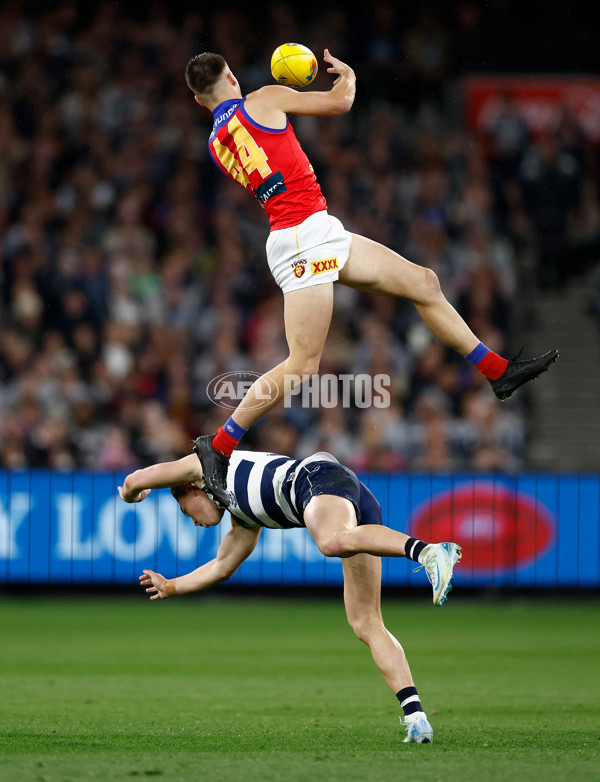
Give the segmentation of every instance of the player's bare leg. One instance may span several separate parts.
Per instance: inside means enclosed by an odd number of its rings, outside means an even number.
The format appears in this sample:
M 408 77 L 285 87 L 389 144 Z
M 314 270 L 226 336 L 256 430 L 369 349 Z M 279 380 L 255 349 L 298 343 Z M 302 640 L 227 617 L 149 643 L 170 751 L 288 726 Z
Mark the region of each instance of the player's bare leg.
M 349 258 L 340 273 L 339 281 L 351 287 L 374 293 L 381 293 L 408 299 L 414 302 L 423 320 L 435 336 L 462 355 L 468 355 L 477 345 L 479 340 L 442 293 L 437 276 L 431 269 L 414 264 L 383 245 L 358 235 L 353 235 Z
M 356 636 L 369 647 L 374 661 L 381 672 L 386 683 L 395 694 L 407 686 L 415 686 L 405 653 L 400 643 L 386 628 L 382 617 L 380 600 L 381 588 L 381 558 L 365 554 L 359 554 L 343 560 L 344 588 L 344 600 L 348 621 Z
M 539 358 L 521 360 L 518 353 L 510 362 L 493 353 L 483 346 L 459 314 L 447 300 L 441 290 L 437 276 L 432 270 L 414 264 L 388 248 L 364 237 L 354 234 L 348 260 L 340 273 L 339 282 L 361 290 L 406 298 L 413 301 L 422 319 L 435 336 L 462 356 L 469 358 L 488 378 L 496 396 L 503 401 L 511 396 L 514 390 L 543 372 L 558 358 L 558 351 L 552 350 Z
M 355 509 L 352 503 L 344 497 L 323 494 L 312 497 L 304 511 L 304 523 L 324 556 L 347 558 L 362 553 L 378 556 L 407 557 L 420 564 L 419 570 L 424 569 L 433 589 L 433 604 L 439 606 L 445 603 L 452 586 L 454 568 L 461 558 L 461 547 L 454 542 L 427 543 L 411 537 L 404 533 L 379 524 L 367 523 L 358 526 Z
M 213 444 L 213 435 L 205 435 L 196 439 L 194 449 L 201 460 L 209 496 L 225 507 L 230 503 L 226 488 L 226 478 L 229 456 L 242 434 L 259 419 L 280 402 L 289 388 L 286 378 L 299 378 L 317 373 L 323 349 L 332 317 L 334 296 L 332 283 L 325 283 L 284 294 L 284 323 L 289 352 L 288 358 L 256 380 L 250 388 L 224 428 L 235 427 L 239 435 L 236 439 L 232 428 L 228 452 L 217 444 Z
M 255 381 L 233 414 L 234 419 L 242 428 L 247 429 L 266 413 L 280 402 L 288 390 L 286 378 L 310 376 L 318 373 L 321 357 L 332 317 L 334 296 L 333 283 L 327 283 L 284 294 L 284 322 L 286 338 L 289 350 L 289 357 L 283 362 Z M 275 383 L 276 391 L 271 395 L 268 391 L 269 383 L 265 382 L 266 377 Z M 268 393 L 270 401 L 264 400 Z
M 391 690 L 395 693 L 403 709 L 405 721 L 400 720 L 408 732 L 404 742 L 429 743 L 433 740 L 433 731 L 422 709 L 420 701 L 404 651 L 397 639 L 387 629 L 383 621 L 380 602 L 381 586 L 381 557 L 366 553 L 359 553 L 342 558 L 344 578 L 344 598 L 348 620 L 356 636 L 369 647 L 374 661 Z M 383 548 L 397 546 L 397 551 L 403 551 L 407 541 L 415 541 L 406 535 L 375 524 L 357 526 L 355 510 L 351 502 L 345 498 L 328 495 L 312 497 L 305 510 L 304 517 L 306 525 L 321 550 L 331 545 L 332 540 L 365 537 L 365 545 L 379 545 Z M 425 545 L 424 552 L 435 547 Z
M 397 697 L 403 707 L 405 719 L 400 721 L 407 731 L 404 743 L 431 743 L 433 739 L 433 730 L 421 706 L 420 701 L 404 651 L 401 645 L 385 626 L 382 618 L 380 601 L 381 587 L 381 559 L 364 553 L 343 560 L 344 586 L 344 596 L 347 618 L 356 636 L 369 647 L 374 661 L 381 672 L 387 684 Z
M 375 556 L 384 556 L 401 557 L 405 556 L 405 543 L 410 537 L 406 534 L 378 524 L 366 524 L 358 526 L 354 507 L 348 499 L 333 495 L 318 495 L 311 498 L 304 511 L 305 524 L 319 549 L 324 555 L 343 558 L 350 557 L 358 553 L 368 553 Z

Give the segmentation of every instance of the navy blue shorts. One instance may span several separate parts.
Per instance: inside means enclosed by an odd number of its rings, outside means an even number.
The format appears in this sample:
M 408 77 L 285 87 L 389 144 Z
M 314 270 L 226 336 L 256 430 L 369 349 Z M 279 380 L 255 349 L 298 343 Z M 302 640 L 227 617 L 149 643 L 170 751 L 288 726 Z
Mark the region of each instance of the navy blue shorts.
M 296 479 L 296 492 L 295 496 L 297 509 L 303 515 L 305 508 L 312 497 L 320 495 L 330 495 L 343 497 L 351 501 L 355 508 L 358 525 L 371 524 L 382 524 L 382 513 L 380 504 L 369 489 L 361 482 L 352 470 L 338 463 L 325 461 L 321 461 L 308 464 L 301 468 Z

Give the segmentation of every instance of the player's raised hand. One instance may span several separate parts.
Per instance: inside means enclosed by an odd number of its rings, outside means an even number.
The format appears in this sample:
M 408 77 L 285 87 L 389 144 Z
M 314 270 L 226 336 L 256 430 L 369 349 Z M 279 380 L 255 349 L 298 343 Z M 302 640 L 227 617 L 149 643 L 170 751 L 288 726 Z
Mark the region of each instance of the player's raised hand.
M 120 498 L 126 502 L 131 503 L 141 502 L 143 500 L 148 496 L 151 491 L 150 489 L 136 490 L 127 490 L 122 486 L 118 486 L 118 490 Z
M 355 76 L 351 67 L 332 55 L 327 48 L 324 52 L 323 60 L 331 65 L 327 69 L 327 73 L 338 74 L 338 78 L 334 82 L 334 86 L 343 77 Z
M 150 600 L 169 598 L 164 589 L 166 579 L 160 574 L 150 570 L 143 570 L 143 574 L 139 576 L 140 585 L 146 587 L 146 592 L 150 593 Z

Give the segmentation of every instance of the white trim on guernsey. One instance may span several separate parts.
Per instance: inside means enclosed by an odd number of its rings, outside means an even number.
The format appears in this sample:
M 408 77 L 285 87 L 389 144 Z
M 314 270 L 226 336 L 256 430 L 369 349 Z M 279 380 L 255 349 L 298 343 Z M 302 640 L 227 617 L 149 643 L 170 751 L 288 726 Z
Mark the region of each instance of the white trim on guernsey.
M 303 467 L 316 461 L 326 461 L 338 463 L 337 459 L 327 452 L 318 452 L 302 460 L 294 460 L 278 454 L 237 450 L 231 456 L 227 476 L 227 488 L 233 503 L 229 509 L 233 516 L 253 527 L 260 526 L 281 529 L 291 526 L 300 527 L 304 526 L 303 521 L 296 509 L 296 480 Z M 288 494 L 292 504 L 288 501 L 284 492 L 284 482 L 291 478 L 291 485 Z

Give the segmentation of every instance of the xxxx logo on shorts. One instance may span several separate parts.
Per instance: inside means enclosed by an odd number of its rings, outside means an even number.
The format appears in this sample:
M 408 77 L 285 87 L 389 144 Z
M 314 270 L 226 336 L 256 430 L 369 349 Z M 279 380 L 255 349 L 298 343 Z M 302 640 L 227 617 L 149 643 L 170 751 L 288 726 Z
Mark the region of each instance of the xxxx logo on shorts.
M 332 270 L 336 270 L 339 269 L 338 260 L 336 256 L 332 258 L 316 261 L 311 261 L 311 274 L 313 275 L 321 273 Z
M 307 259 L 301 259 L 292 263 L 293 272 L 297 278 L 301 278 L 304 274 L 306 269 Z

